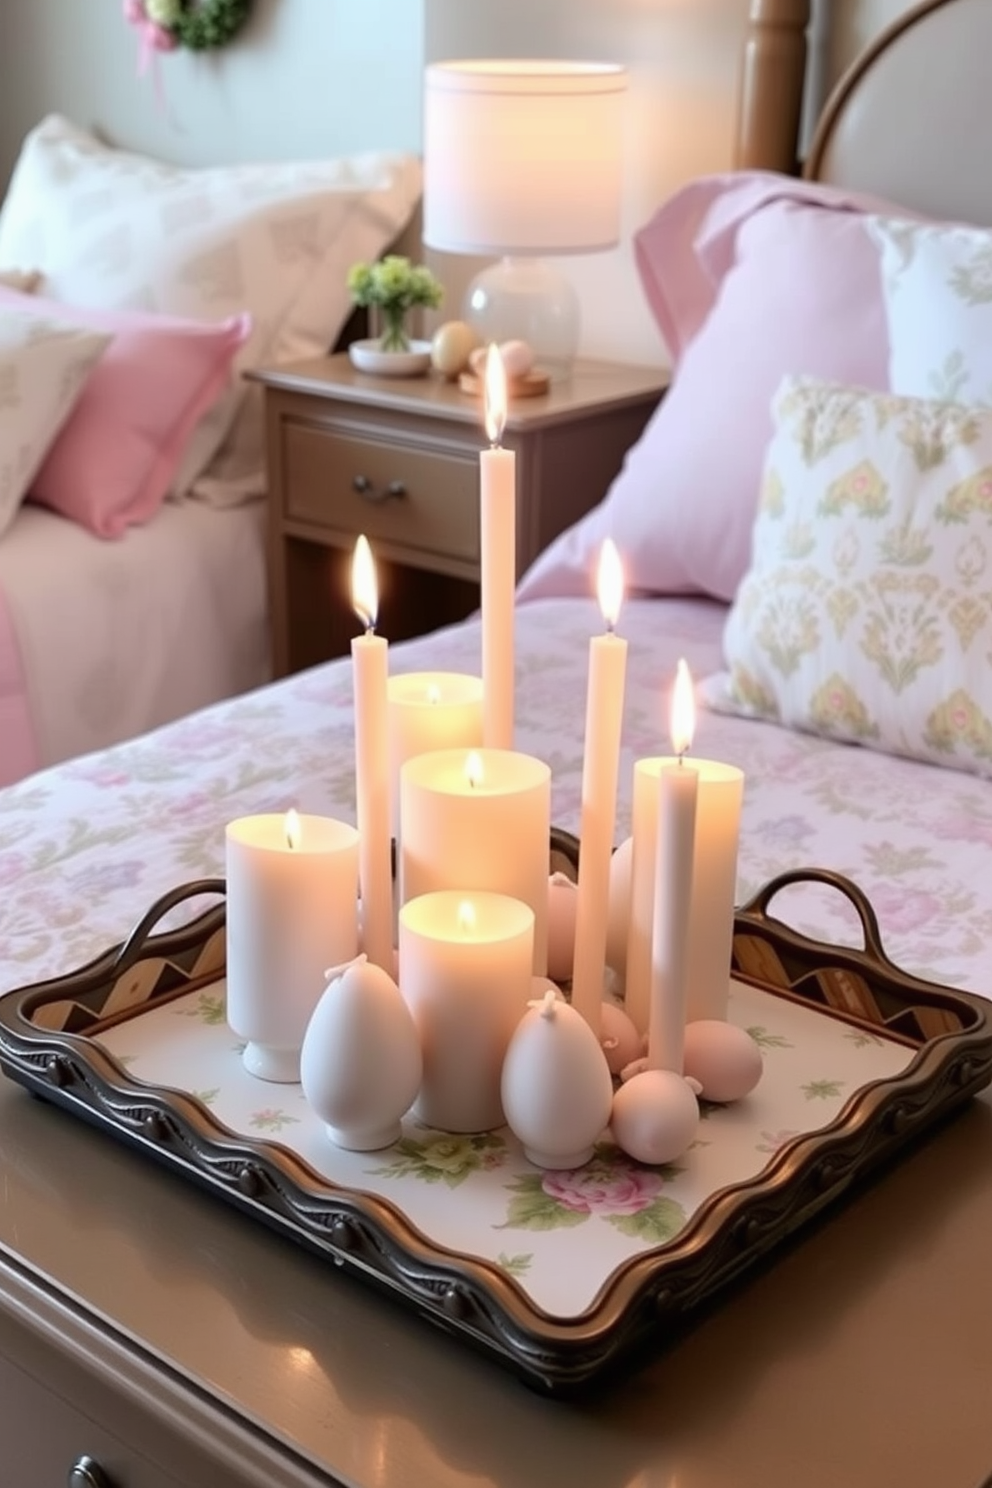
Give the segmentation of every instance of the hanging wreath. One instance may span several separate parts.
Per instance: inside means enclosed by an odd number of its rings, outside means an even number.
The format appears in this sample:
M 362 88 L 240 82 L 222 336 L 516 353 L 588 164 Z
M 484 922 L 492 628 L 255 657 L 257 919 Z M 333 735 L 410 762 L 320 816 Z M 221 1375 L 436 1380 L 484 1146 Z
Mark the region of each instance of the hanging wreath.
M 247 19 L 251 6 L 251 0 L 124 0 L 124 13 L 127 20 L 142 29 L 144 45 L 158 51 L 168 51 L 180 46 L 199 51 L 221 47 L 229 42 Z

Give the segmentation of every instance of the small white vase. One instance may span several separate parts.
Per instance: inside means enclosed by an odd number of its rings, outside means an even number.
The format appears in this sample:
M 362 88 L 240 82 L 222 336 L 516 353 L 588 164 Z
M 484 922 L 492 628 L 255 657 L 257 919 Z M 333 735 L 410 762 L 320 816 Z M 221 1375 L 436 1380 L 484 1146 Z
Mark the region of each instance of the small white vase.
M 413 1018 L 393 978 L 362 955 L 328 973 L 329 980 L 306 1029 L 300 1057 L 300 1077 L 306 1101 L 326 1125 L 328 1136 L 338 1147 L 364 1152 L 388 1146 L 399 1138 L 400 1120 L 416 1098 L 422 1077 L 422 1051 Z
M 527 1158 L 541 1168 L 572 1169 L 583 1165 L 592 1156 L 594 1145 L 608 1125 L 613 1099 L 612 1079 L 602 1047 L 583 1017 L 550 989 L 540 1001 L 532 1002 L 510 1041 L 503 1065 L 501 1087 L 502 1103 L 508 1125 L 523 1145 Z

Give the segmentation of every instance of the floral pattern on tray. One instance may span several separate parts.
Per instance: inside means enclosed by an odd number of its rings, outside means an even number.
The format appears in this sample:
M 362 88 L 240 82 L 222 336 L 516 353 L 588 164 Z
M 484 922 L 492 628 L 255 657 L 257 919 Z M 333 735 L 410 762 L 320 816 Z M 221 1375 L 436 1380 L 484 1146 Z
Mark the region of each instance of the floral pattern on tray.
M 575 1318 L 592 1306 L 604 1282 L 625 1262 L 676 1237 L 711 1193 L 758 1178 L 784 1144 L 804 1134 L 822 1130 L 838 1118 L 850 1096 L 870 1082 L 902 1076 L 916 1050 L 745 983 L 733 982 L 729 1017 L 750 1032 L 762 1049 L 765 1073 L 753 1095 L 729 1107 L 706 1106 L 696 1140 L 679 1162 L 658 1168 L 640 1166 L 615 1148 L 606 1133 L 589 1163 L 575 1171 L 542 1171 L 529 1163 L 509 1129 L 477 1135 L 455 1135 L 426 1128 L 407 1117 L 400 1141 L 380 1152 L 347 1152 L 333 1145 L 297 1085 L 265 1084 L 244 1071 L 240 1043 L 223 1018 L 222 984 L 192 992 L 94 1035 L 135 1080 L 196 1095 L 218 1121 L 242 1138 L 289 1147 L 330 1184 L 385 1199 L 438 1248 L 487 1260 L 514 1276 L 535 1305 L 554 1317 Z

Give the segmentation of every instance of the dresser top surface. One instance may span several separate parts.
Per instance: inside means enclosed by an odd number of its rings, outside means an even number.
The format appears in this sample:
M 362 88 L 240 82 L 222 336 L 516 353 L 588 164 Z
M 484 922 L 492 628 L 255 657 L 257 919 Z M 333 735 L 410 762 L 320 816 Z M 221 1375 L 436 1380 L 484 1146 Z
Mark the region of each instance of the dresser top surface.
M 205 1388 L 278 1441 L 288 1442 L 323 1471 L 362 1488 L 463 1488 L 467 1477 L 508 1488 L 573 1488 L 578 1481 L 609 1488 L 761 1488 L 792 1481 L 801 1461 L 804 1488 L 930 1487 L 939 1460 L 941 1488 L 974 1488 L 992 1464 L 983 1403 L 992 1369 L 992 1330 L 976 1300 L 987 1285 L 987 1237 L 992 1231 L 992 1108 L 985 1098 L 781 1257 L 637 1373 L 579 1403 L 548 1400 L 370 1289 L 88 1126 L 0 1079 L 0 1311 L 5 1254 Z

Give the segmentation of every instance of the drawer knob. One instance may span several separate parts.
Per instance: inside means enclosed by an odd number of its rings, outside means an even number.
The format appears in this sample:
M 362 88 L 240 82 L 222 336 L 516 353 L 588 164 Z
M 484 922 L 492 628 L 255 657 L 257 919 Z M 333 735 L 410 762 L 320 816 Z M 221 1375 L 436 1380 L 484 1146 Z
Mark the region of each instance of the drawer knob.
M 364 499 L 373 503 L 380 503 L 393 498 L 403 498 L 407 494 L 405 484 L 398 480 L 390 481 L 383 489 L 376 489 L 373 482 L 365 475 L 360 474 L 353 476 L 352 487 L 355 492 Z
M 70 1469 L 67 1488 L 114 1488 L 111 1480 L 96 1460 L 87 1455 L 82 1455 Z

